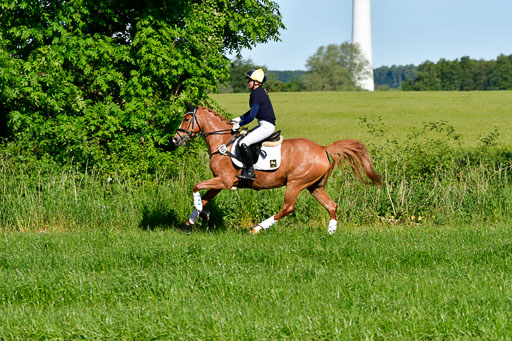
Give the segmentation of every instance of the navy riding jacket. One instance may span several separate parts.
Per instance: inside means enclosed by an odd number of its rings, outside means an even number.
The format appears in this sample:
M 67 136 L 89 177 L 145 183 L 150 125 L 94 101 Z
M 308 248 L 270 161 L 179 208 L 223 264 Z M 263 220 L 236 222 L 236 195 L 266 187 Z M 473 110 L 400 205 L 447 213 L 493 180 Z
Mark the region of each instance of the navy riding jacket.
M 243 126 L 253 121 L 255 118 L 259 120 L 263 120 L 271 123 L 275 125 L 276 119 L 272 105 L 269 97 L 265 90 L 261 86 L 251 92 L 249 103 L 251 109 L 243 115 L 241 116 L 242 120 L 239 126 Z

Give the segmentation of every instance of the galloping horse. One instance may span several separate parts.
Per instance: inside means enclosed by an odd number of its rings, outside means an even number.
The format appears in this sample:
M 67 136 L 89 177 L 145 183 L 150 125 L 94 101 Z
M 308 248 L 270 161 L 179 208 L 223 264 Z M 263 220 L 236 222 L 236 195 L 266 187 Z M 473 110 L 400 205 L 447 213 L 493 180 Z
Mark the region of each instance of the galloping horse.
M 278 169 L 271 171 L 256 171 L 256 180 L 241 180 L 235 176 L 241 172 L 240 168 L 234 166 L 230 157 L 219 152 L 219 148 L 226 145 L 236 133 L 231 130 L 232 125 L 224 118 L 210 109 L 200 106 L 193 106 L 186 102 L 187 111 L 173 139 L 173 143 L 178 146 L 184 146 L 188 140 L 200 135 L 205 138 L 210 154 L 210 167 L 214 176 L 213 178 L 196 184 L 193 189 L 194 210 L 187 221 L 182 225 L 180 229 L 188 232 L 201 214 L 204 206 L 222 190 L 241 188 L 251 188 L 256 190 L 276 188 L 286 186 L 284 204 L 280 212 L 253 227 L 250 232 L 254 234 L 267 229 L 277 221 L 293 212 L 297 197 L 302 190 L 307 189 L 329 213 L 330 217 L 328 231 L 331 235 L 336 231 L 337 223 L 336 219 L 337 205 L 328 195 L 325 188 L 328 179 L 335 166 L 339 165 L 341 161 L 346 160 L 352 168 L 355 176 L 365 183 L 382 185 L 381 176 L 375 172 L 370 158 L 364 145 L 359 140 L 340 140 L 332 143 L 327 146 L 322 146 L 310 140 L 303 138 L 296 138 L 283 140 L 281 150 L 281 163 Z M 207 189 L 206 193 L 201 197 L 199 190 Z

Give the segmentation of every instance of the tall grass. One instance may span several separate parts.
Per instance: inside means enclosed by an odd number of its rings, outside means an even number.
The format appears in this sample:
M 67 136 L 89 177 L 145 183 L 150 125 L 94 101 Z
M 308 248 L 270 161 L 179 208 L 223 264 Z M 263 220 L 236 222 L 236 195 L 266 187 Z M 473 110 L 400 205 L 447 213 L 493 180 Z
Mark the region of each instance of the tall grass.
M 177 216 L 184 216 L 185 200 L 192 187 L 185 184 L 185 178 L 189 181 L 194 178 L 193 172 L 182 171 L 177 178 L 171 180 L 160 178 L 158 174 L 145 179 L 125 178 L 92 172 L 80 172 L 69 170 L 57 170 L 53 168 L 28 173 L 21 167 L 11 164 L 4 163 L 0 170 L 0 175 L 3 180 L 0 213 L 0 225 L 2 230 L 17 230 L 21 231 L 36 230 L 127 229 L 137 227 L 155 226 L 162 224 L 166 226 L 177 224 Z
M 512 179 L 510 153 L 505 150 L 496 150 L 495 157 L 478 158 L 478 151 L 467 152 L 454 150 L 447 151 L 439 144 L 438 151 L 433 147 L 405 152 L 374 147 L 373 154 L 377 171 L 383 174 L 386 185 L 382 187 L 370 187 L 357 182 L 348 168 L 335 171 L 329 181 L 327 188 L 329 194 L 338 203 L 338 218 L 341 224 L 394 223 L 433 223 L 438 224 L 480 222 L 504 222 L 512 219 Z M 204 167 L 191 169 L 186 167 L 174 178 L 154 174 L 141 178 L 124 178 L 91 172 L 83 173 L 70 170 L 41 169 L 29 171 L 12 163 L 4 162 L 0 168 L 1 188 L 0 229 L 6 231 L 72 230 L 94 229 L 113 230 L 175 228 L 185 221 L 192 208 L 191 192 L 194 184 L 211 176 L 206 155 L 202 155 Z M 212 220 L 197 227 L 203 229 L 247 229 L 279 211 L 283 203 L 284 188 L 258 192 L 246 190 L 221 192 L 207 208 L 211 213 Z M 299 196 L 295 212 L 278 224 L 295 224 L 327 227 L 328 215 L 324 208 L 306 191 Z M 421 153 L 421 160 L 412 160 L 416 153 Z

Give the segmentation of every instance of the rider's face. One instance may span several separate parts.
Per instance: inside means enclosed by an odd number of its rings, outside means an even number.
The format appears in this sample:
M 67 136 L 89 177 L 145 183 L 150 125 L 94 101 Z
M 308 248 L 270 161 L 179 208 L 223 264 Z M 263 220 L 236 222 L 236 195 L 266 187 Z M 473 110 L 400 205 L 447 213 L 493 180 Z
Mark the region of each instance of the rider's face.
M 248 85 L 249 89 L 253 90 L 259 86 L 259 83 L 251 79 L 248 79 Z

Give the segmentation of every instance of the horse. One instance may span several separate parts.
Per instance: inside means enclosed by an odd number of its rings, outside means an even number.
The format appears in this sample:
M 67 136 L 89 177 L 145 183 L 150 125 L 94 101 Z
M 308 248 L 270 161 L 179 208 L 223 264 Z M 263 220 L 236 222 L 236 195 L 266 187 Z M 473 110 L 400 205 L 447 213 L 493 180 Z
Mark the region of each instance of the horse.
M 350 165 L 355 177 L 367 184 L 382 185 L 382 177 L 375 172 L 371 159 L 363 143 L 355 139 L 339 140 L 326 146 L 322 146 L 307 138 L 298 138 L 286 139 L 282 142 L 281 151 L 281 164 L 276 170 L 268 171 L 256 171 L 256 180 L 247 180 L 239 179 L 236 175 L 241 173 L 241 168 L 235 166 L 230 158 L 222 149 L 239 133 L 232 130 L 232 123 L 211 109 L 201 106 L 195 106 L 185 101 L 186 112 L 172 140 L 176 146 L 184 146 L 190 140 L 198 136 L 203 136 L 206 142 L 210 157 L 210 168 L 213 174 L 213 178 L 195 184 L 193 191 L 193 197 L 194 209 L 187 221 L 180 226 L 181 231 L 190 232 L 192 225 L 201 217 L 206 219 L 210 215 L 202 208 L 215 197 L 220 191 L 241 188 L 250 188 L 256 190 L 269 189 L 286 186 L 283 208 L 278 213 L 261 222 L 248 232 L 256 234 L 269 228 L 275 223 L 294 211 L 296 200 L 302 190 L 307 189 L 328 212 L 330 219 L 327 231 L 331 234 L 335 233 L 337 228 L 336 214 L 338 206 L 327 193 L 325 187 L 333 169 L 344 161 Z M 207 190 L 205 194 L 201 197 L 200 190 Z

